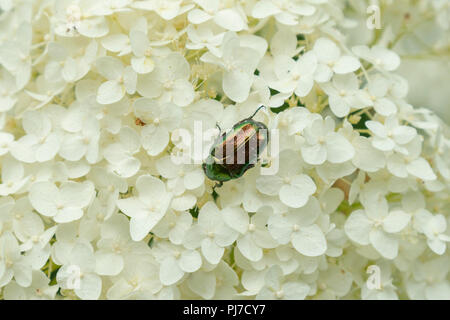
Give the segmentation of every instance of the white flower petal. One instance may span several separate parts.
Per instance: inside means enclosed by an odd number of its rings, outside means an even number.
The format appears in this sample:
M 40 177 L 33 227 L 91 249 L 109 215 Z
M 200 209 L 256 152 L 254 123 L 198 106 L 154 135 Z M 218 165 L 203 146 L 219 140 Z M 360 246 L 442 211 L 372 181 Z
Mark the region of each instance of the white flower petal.
M 328 135 L 326 140 L 327 150 L 327 160 L 332 163 L 341 163 L 349 160 L 353 158 L 355 154 L 355 149 L 346 138 L 341 135 L 337 133 L 333 133 Z
M 259 261 L 263 256 L 263 252 L 261 248 L 256 245 L 252 238 L 250 234 L 248 234 L 238 240 L 237 243 L 237 247 L 244 256 L 251 261 Z
M 168 286 L 172 285 L 178 281 L 183 277 L 184 273 L 179 266 L 177 260 L 173 257 L 168 257 L 162 261 L 160 265 L 160 279 L 162 284 Z
M 102 84 L 98 89 L 97 94 L 97 102 L 101 104 L 111 104 L 117 102 L 122 99 L 125 93 L 125 88 L 116 81 L 115 80 L 111 80 L 103 83 Z
M 209 263 L 214 264 L 218 264 L 223 255 L 224 251 L 224 248 L 219 247 L 215 242 L 208 238 L 207 238 L 202 241 L 201 246 L 202 253 L 205 258 Z
M 356 211 L 351 213 L 351 214 L 346 221 L 344 227 L 345 232 L 349 238 L 359 244 L 364 245 L 369 245 L 369 234 L 372 228 L 372 223 L 367 217 L 361 209 Z
M 419 158 L 415 160 L 414 160 L 406 165 L 406 168 L 408 172 L 412 175 L 417 177 L 425 181 L 429 181 L 434 180 L 437 178 L 431 167 L 427 161 L 423 158 Z
M 53 184 L 49 182 L 39 182 L 33 184 L 30 190 L 29 195 L 29 199 L 33 207 L 40 213 L 45 216 L 52 216 L 56 215 L 57 211 L 57 201 L 59 197 L 59 191 L 57 187 Z
M 102 280 L 99 276 L 95 274 L 90 273 L 85 275 L 84 275 L 82 279 L 80 281 L 80 288 L 75 288 L 74 292 L 75 290 L 76 295 L 82 299 L 87 300 L 94 300 L 98 299 L 101 293 L 102 284 Z
M 375 249 L 384 257 L 387 259 L 393 259 L 397 256 L 398 252 L 398 241 L 392 235 L 388 234 L 379 228 L 373 228 L 369 234 L 370 242 Z
M 400 210 L 395 210 L 390 212 L 388 216 L 383 220 L 383 227 L 386 232 L 392 233 L 396 233 L 401 231 L 402 230 L 407 226 L 411 219 L 411 215 Z
M 246 28 L 247 27 L 245 22 L 242 17 L 237 10 L 230 8 L 226 9 L 221 10 L 215 14 L 214 18 L 214 22 L 218 25 L 225 29 L 232 31 L 240 31 Z
M 267 195 L 277 195 L 283 184 L 282 180 L 279 176 L 275 175 L 265 175 L 258 177 L 256 181 L 256 187 L 258 190 L 260 192 Z
M 197 251 L 193 250 L 185 250 L 181 255 L 180 259 L 179 264 L 181 268 L 184 272 L 189 272 L 191 273 L 196 271 L 201 267 L 202 263 L 201 257 L 199 253 Z
M 356 71 L 361 65 L 358 59 L 354 57 L 350 56 L 343 56 L 338 59 L 338 61 L 334 64 L 333 68 L 334 72 L 338 74 L 344 74 Z
M 222 85 L 225 93 L 230 99 L 236 102 L 242 102 L 246 100 L 249 94 L 250 88 L 252 84 L 252 76 L 246 73 L 236 70 L 230 72 L 226 72 L 223 76 L 223 81 Z
M 230 227 L 239 232 L 243 234 L 247 231 L 249 223 L 249 217 L 247 212 L 246 212 L 242 209 L 238 207 L 227 207 L 222 210 L 221 214 L 223 218 L 225 223 Z
M 292 236 L 292 244 L 297 251 L 302 254 L 306 256 L 312 257 L 319 256 L 325 253 L 327 246 L 326 240 L 324 235 L 321 229 L 316 225 L 312 225 L 307 227 L 301 227 L 299 231 L 294 233 Z
M 96 273 L 100 275 L 113 276 L 118 275 L 122 271 L 124 264 L 123 258 L 119 255 L 113 253 L 103 252 L 99 252 L 101 251 L 95 253 L 96 259 Z

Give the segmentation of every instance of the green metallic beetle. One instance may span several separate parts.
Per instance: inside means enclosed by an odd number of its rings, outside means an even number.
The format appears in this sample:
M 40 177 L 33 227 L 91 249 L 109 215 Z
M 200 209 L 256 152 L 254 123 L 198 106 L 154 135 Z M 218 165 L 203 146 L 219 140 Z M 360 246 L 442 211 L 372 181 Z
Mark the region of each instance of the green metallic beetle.
M 202 167 L 207 177 L 210 179 L 218 182 L 214 187 L 220 187 L 224 182 L 241 177 L 245 172 L 256 164 L 260 155 L 264 152 L 269 140 L 269 136 L 267 126 L 252 119 L 263 106 L 260 106 L 251 117 L 242 120 L 234 125 L 231 130 L 219 135 L 211 149 L 207 158 Z

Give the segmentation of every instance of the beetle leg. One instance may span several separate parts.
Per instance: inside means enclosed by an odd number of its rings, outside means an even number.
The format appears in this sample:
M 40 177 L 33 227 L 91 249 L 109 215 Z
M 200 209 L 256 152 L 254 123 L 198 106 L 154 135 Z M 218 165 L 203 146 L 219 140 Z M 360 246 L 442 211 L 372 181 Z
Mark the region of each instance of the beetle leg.
M 213 188 L 214 191 L 216 188 L 219 188 L 223 186 L 223 181 L 219 181 L 221 182 L 216 183 Z
M 222 131 L 221 128 L 217 122 L 216 125 L 216 126 L 219 130 L 219 135 Z

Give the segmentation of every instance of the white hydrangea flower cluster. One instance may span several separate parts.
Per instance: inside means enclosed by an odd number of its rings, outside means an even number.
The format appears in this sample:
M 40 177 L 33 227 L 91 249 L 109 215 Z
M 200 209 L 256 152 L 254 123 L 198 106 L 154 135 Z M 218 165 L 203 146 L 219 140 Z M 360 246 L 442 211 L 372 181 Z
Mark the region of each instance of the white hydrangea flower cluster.
M 0 0 L 0 166 L 0 297 L 7 299 L 425 299 L 450 299 L 450 251 L 446 248 L 450 238 L 450 138 L 448 126 L 427 109 L 412 107 L 406 100 L 408 82 L 394 72 L 401 64 L 400 56 L 382 42 L 348 47 L 345 34 L 354 25 L 345 10 L 346 0 L 97 0 Z M 264 160 L 271 164 L 279 156 L 279 171 L 273 175 L 260 175 L 259 165 L 213 191 L 214 182 L 206 178 L 200 164 L 176 164 L 170 156 L 177 152 L 177 129 L 194 132 L 194 121 L 201 121 L 203 128 L 228 127 L 249 116 L 261 105 L 268 107 L 255 118 L 279 132 L 280 152 Z M 443 28 L 448 28 L 448 7 L 445 1 L 423 1 Z M 378 288 L 366 284 L 368 266 L 378 266 L 380 278 Z

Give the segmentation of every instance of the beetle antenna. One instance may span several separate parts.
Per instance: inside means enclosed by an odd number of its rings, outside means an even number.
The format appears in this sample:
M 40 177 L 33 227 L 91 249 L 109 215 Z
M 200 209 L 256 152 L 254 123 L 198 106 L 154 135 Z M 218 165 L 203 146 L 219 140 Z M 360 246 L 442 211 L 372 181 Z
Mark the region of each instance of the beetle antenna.
M 263 105 L 261 105 L 254 113 L 251 117 L 248 118 L 251 119 L 257 114 L 260 109 L 265 108 L 267 108 Z
M 216 191 L 216 188 L 218 188 L 222 187 L 223 183 L 223 181 L 219 181 L 221 182 L 217 182 L 213 187 L 212 190 L 212 194 L 211 194 L 213 198 L 213 199 L 215 203 L 219 195 L 218 194 Z
M 217 122 L 216 121 L 216 126 L 219 130 L 219 132 L 222 132 L 221 128 Z

